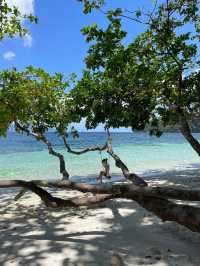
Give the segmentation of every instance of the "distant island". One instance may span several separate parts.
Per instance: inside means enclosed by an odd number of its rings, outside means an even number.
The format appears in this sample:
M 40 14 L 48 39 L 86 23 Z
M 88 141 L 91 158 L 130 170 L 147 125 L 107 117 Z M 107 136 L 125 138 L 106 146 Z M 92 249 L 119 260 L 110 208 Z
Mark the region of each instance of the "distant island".
M 200 133 L 200 117 L 194 117 L 188 121 L 192 133 Z M 160 126 L 160 130 L 163 132 L 180 133 L 180 125 L 178 124 L 174 124 L 176 125 L 168 125 L 164 127 L 161 124 Z M 145 132 L 149 132 L 149 128 L 148 125 L 145 129 Z

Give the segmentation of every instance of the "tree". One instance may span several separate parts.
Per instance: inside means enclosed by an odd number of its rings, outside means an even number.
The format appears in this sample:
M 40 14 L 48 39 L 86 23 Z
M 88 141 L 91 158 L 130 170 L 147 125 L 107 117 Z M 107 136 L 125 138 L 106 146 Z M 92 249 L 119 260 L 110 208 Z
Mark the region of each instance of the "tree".
M 174 221 L 187 227 L 193 231 L 200 232 L 200 209 L 189 205 L 178 205 L 170 199 L 179 199 L 187 201 L 200 201 L 200 191 L 183 190 L 166 187 L 151 187 L 140 177 L 133 173 L 130 173 L 128 168 L 114 152 L 112 146 L 112 139 L 107 125 L 108 140 L 103 147 L 89 147 L 82 150 L 73 150 L 68 142 L 68 130 L 70 122 L 78 122 L 82 117 L 87 116 L 87 127 L 95 127 L 98 122 L 107 122 L 114 127 L 128 125 L 129 121 L 128 102 L 130 106 L 134 102 L 135 106 L 133 106 L 134 119 L 131 120 L 133 128 L 142 129 L 145 124 L 143 120 L 149 121 L 149 109 L 153 112 L 157 103 L 157 97 L 152 91 L 152 85 L 157 89 L 157 82 L 156 78 L 151 84 L 150 74 L 156 74 L 157 68 L 154 62 L 147 75 L 147 63 L 144 59 L 139 69 L 137 57 L 131 55 L 132 49 L 127 50 L 120 42 L 126 33 L 120 29 L 120 21 L 115 15 L 109 13 L 110 24 L 106 32 L 98 32 L 96 24 L 91 28 L 92 33 L 99 34 L 100 47 L 94 45 L 91 50 L 91 55 L 95 52 L 94 56 L 88 58 L 88 63 L 93 70 L 98 69 L 97 73 L 89 70 L 84 71 L 84 76 L 72 93 L 68 93 L 66 89 L 70 81 L 64 79 L 63 75 L 58 73 L 51 75 L 41 69 L 29 67 L 19 73 L 16 69 L 1 71 L 0 76 L 0 135 L 5 135 L 13 123 L 17 132 L 27 134 L 46 145 L 50 154 L 59 158 L 60 170 L 64 180 L 49 181 L 45 180 L 28 181 L 18 180 L 0 181 L 0 188 L 15 187 L 23 187 L 16 197 L 17 201 L 28 189 L 39 196 L 46 206 L 55 208 L 64 207 L 75 207 L 94 204 L 117 198 L 124 198 L 137 201 L 141 206 L 154 213 L 164 221 Z M 69 176 L 65 166 L 64 155 L 56 151 L 46 135 L 48 129 L 54 129 L 69 153 L 80 155 L 87 152 L 106 149 L 114 160 L 116 165 L 121 171 L 127 182 L 123 184 L 93 185 L 78 183 L 67 180 Z M 64 200 L 53 196 L 42 187 L 51 187 L 77 190 L 84 193 L 89 192 L 86 196 Z M 89 1 L 85 0 L 86 12 L 90 11 L 92 7 L 100 7 L 103 1 Z M 120 57 L 126 55 L 132 63 L 127 65 L 127 61 Z M 142 105 L 145 104 L 145 108 L 139 113 L 137 109 Z M 132 74 L 134 74 L 136 85 L 132 85 Z M 73 136 L 77 138 L 77 131 L 72 129 Z M 132 98 L 132 88 L 135 88 L 135 98 Z M 120 90 L 128 85 L 128 92 Z M 115 63 L 119 61 L 125 62 L 122 66 Z M 88 28 L 85 32 L 91 40 Z M 117 72 L 116 79 L 111 76 Z M 127 74 L 126 79 L 121 73 Z M 101 103 L 105 112 L 102 112 Z M 156 122 L 156 113 L 153 117 Z M 84 88 L 89 87 L 89 92 Z M 103 40 L 105 45 L 101 47 Z M 113 51 L 116 56 L 112 57 Z M 144 86 L 147 90 L 143 92 Z M 114 83 L 116 87 L 112 89 Z M 109 98 L 113 93 L 113 97 Z
M 81 118 L 80 115 L 76 114 L 73 109 L 74 103 L 69 95 L 66 91 L 70 83 L 73 79 L 73 75 L 67 80 L 65 80 L 62 74 L 58 73 L 51 75 L 39 68 L 34 68 L 31 66 L 20 72 L 15 69 L 11 70 L 5 70 L 0 73 L 0 136 L 6 136 L 10 126 L 14 125 L 16 132 L 28 135 L 45 144 L 47 147 L 49 154 L 59 158 L 60 169 L 63 179 L 69 179 L 69 174 L 66 168 L 64 155 L 54 149 L 53 145 L 47 137 L 46 133 L 51 129 L 57 134 L 57 137 L 61 139 L 68 152 L 79 155 L 87 152 L 106 149 L 106 145 L 85 148 L 81 150 L 72 150 L 68 142 L 68 136 L 71 134 L 75 139 L 79 136 L 77 131 L 72 127 L 71 129 L 69 125 L 73 122 L 79 122 Z
M 69 133 L 68 128 L 71 122 L 80 122 L 80 116 L 74 113 L 72 100 L 66 90 L 70 82 L 74 80 L 74 75 L 71 75 L 68 80 L 64 80 L 63 75 L 58 73 L 51 75 L 41 69 L 30 66 L 23 71 L 19 72 L 14 68 L 11 70 L 4 70 L 0 72 L 0 136 L 6 136 L 10 126 L 14 125 L 15 129 L 18 133 L 25 133 L 44 143 L 47 147 L 50 154 L 57 157 L 59 159 L 60 167 L 60 172 L 65 180 L 69 175 L 65 166 L 65 162 L 63 154 L 55 151 L 53 146 L 45 134 L 50 129 L 54 129 L 60 139 L 62 137 L 63 144 L 69 152 L 74 153 L 79 155 L 89 151 L 105 149 L 107 146 L 99 147 L 92 147 L 77 151 L 72 150 L 67 141 L 68 134 L 72 134 L 74 138 L 78 137 L 78 133 L 73 127 Z M 29 31 L 24 25 L 25 20 L 32 22 L 37 22 L 37 18 L 31 14 L 22 15 L 17 7 L 12 7 L 7 4 L 6 0 L 0 0 L 0 25 L 1 29 L 0 36 L 0 41 L 7 36 L 11 38 L 18 35 L 21 37 L 25 35 Z
M 6 0 L 0 0 L 0 41 L 1 41 L 6 37 L 11 37 L 11 38 L 17 35 L 21 37 L 27 34 L 28 33 L 28 29 L 24 26 L 24 21 L 28 21 L 32 23 L 36 23 L 37 22 L 37 18 L 31 14 L 21 14 L 21 13 L 17 7 L 15 6 L 12 7 L 7 4 Z
M 68 178 L 69 176 L 65 167 L 64 156 L 54 150 L 52 145 L 45 135 L 46 132 L 50 129 L 54 129 L 59 136 L 66 136 L 67 134 L 68 125 L 73 121 L 80 121 L 79 116 L 69 111 L 71 102 L 68 95 L 65 91 L 70 81 L 64 80 L 63 75 L 58 73 L 51 75 L 41 69 L 37 69 L 32 67 L 28 67 L 23 71 L 19 73 L 16 69 L 0 72 L 0 79 L 1 86 L 0 95 L 0 135 L 5 135 L 12 124 L 14 124 L 16 132 L 25 133 L 35 138 L 36 140 L 41 141 L 46 145 L 50 154 L 57 157 L 60 162 L 60 172 L 63 176 L 63 178 Z
M 72 93 L 77 105 L 77 111 L 86 118 L 86 126 L 93 129 L 99 123 L 108 123 L 111 127 L 130 126 L 134 130 L 143 130 L 147 128 L 153 134 L 160 136 L 163 128 L 169 125 L 179 125 L 180 131 L 196 152 L 200 155 L 200 144 L 193 136 L 191 132 L 189 122 L 192 117 L 199 116 L 200 107 L 199 66 L 199 39 L 200 25 L 199 2 L 195 0 L 164 0 L 159 4 L 157 0 L 153 9 L 147 13 L 141 10 L 131 11 L 125 11 L 120 8 L 114 10 L 102 11 L 103 1 L 83 1 L 86 13 L 96 8 L 105 14 L 109 23 L 107 28 L 99 28 L 96 24 L 83 28 L 82 32 L 86 37 L 86 41 L 91 43 L 85 60 L 86 64 L 82 79 L 78 82 Z M 126 46 L 124 41 L 128 33 L 122 28 L 122 18 L 146 25 L 146 30 Z
M 84 149 L 79 151 L 71 149 L 67 141 L 67 132 L 68 126 L 71 121 L 79 121 L 80 117 L 76 114 L 72 113 L 73 107 L 73 100 L 65 90 L 69 82 L 64 80 L 61 74 L 50 75 L 41 69 L 36 69 L 32 67 L 28 67 L 25 71 L 18 72 L 14 69 L 11 71 L 3 71 L 0 76 L 1 85 L 0 98 L 1 134 L 5 134 L 12 122 L 14 123 L 16 131 L 20 133 L 25 133 L 44 143 L 47 147 L 50 154 L 58 157 L 60 164 L 60 171 L 64 180 L 48 181 L 31 181 L 29 182 L 21 180 L 9 181 L 0 181 L 0 188 L 13 187 L 22 187 L 22 189 L 16 197 L 17 200 L 28 190 L 30 190 L 38 195 L 47 206 L 56 208 L 63 207 L 74 207 L 95 204 L 111 199 L 118 198 L 124 198 L 136 200 L 141 205 L 145 208 L 153 212 L 164 220 L 172 220 L 184 225 L 194 231 L 200 231 L 199 222 L 199 212 L 198 208 L 187 206 L 179 206 L 168 200 L 168 197 L 177 199 L 192 200 L 200 200 L 199 192 L 194 192 L 186 190 L 179 190 L 168 188 L 151 188 L 145 189 L 147 183 L 135 174 L 129 172 L 128 168 L 114 152 L 112 148 L 111 137 L 108 129 L 108 143 L 102 147 L 93 147 Z M 79 155 L 86 152 L 98 150 L 107 149 L 108 152 L 116 162 L 116 166 L 120 168 L 125 178 L 132 182 L 128 184 L 97 186 L 76 183 L 68 180 L 69 175 L 65 167 L 65 162 L 63 154 L 55 151 L 52 144 L 48 139 L 45 134 L 51 128 L 55 128 L 58 134 L 62 139 L 67 151 Z M 49 187 L 56 187 L 79 190 L 83 192 L 90 192 L 95 195 L 69 199 L 65 200 L 53 196 L 41 187 Z M 76 131 L 72 132 L 76 135 Z

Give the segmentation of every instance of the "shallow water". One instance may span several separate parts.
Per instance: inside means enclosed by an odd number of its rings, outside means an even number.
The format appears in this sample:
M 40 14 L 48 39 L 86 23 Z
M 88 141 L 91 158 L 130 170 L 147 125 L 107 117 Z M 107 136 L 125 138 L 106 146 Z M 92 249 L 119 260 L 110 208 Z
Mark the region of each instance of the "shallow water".
M 190 146 L 179 133 L 165 133 L 161 138 L 151 137 L 145 133 L 112 133 L 114 150 L 127 165 L 129 169 L 137 173 L 145 175 L 149 175 L 159 170 L 164 170 L 185 168 L 197 163 L 200 163 L 200 159 Z M 30 137 L 20 135 L 16 133 L 10 132 L 6 138 L 0 138 L 0 179 L 35 179 L 60 178 L 58 159 L 49 155 L 45 145 Z M 71 176 L 76 176 L 79 180 L 83 176 L 96 176 L 99 171 L 101 164 L 101 157 L 99 152 L 92 152 L 85 154 L 79 156 L 67 153 L 61 142 L 54 133 L 48 133 L 47 136 L 52 142 L 57 150 L 61 152 L 65 155 L 66 162 L 66 166 Z M 70 142 L 73 148 L 77 148 L 105 143 L 106 139 L 105 133 L 97 132 L 95 133 L 80 133 L 80 139 L 76 140 L 70 139 Z M 110 157 L 111 173 L 120 173 L 120 170 L 115 165 Z M 106 153 L 102 151 L 102 157 L 108 157 Z M 200 134 L 195 134 L 196 137 L 200 139 Z

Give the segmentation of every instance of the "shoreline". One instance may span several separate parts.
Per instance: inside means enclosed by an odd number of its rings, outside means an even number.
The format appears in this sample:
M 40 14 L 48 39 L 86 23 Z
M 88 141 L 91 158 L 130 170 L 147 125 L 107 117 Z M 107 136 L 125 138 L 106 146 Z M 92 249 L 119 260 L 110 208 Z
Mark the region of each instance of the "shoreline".
M 123 133 L 117 133 L 113 138 L 113 146 L 115 151 L 126 164 L 130 170 L 144 176 L 151 174 L 155 175 L 155 171 L 160 172 L 171 170 L 176 167 L 180 168 L 184 168 L 184 166 L 199 163 L 199 157 L 191 148 L 187 142 L 182 138 L 180 134 L 166 134 L 159 138 L 147 136 L 147 134 L 137 134 L 127 133 L 124 137 Z M 28 179 L 41 179 L 56 178 L 60 176 L 59 169 L 59 165 L 57 159 L 50 156 L 45 146 L 41 143 L 36 141 L 30 137 L 14 133 L 13 136 L 8 135 L 6 139 L 0 141 L 0 165 L 2 166 L 0 170 L 0 179 L 20 179 L 24 177 Z M 101 167 L 101 157 L 98 152 L 87 153 L 79 157 L 73 154 L 69 154 L 55 136 L 55 134 L 50 133 L 49 137 L 57 150 L 65 155 L 66 165 L 70 176 L 82 176 L 93 175 L 99 171 Z M 70 140 L 71 145 L 75 148 L 89 147 L 95 145 L 99 145 L 104 143 L 104 137 L 93 132 L 91 137 L 87 137 L 87 133 L 78 140 Z M 110 163 L 111 174 L 120 173 L 111 158 Z M 109 157 L 104 151 L 102 157 Z

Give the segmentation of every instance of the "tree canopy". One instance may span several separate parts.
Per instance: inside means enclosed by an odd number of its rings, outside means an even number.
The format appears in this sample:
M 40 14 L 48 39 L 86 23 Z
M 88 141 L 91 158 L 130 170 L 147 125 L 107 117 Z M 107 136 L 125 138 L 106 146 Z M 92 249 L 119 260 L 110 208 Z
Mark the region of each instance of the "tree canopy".
M 151 133 L 160 135 L 161 131 L 160 125 L 164 126 L 179 123 L 181 113 L 187 118 L 195 114 L 199 113 L 199 54 L 199 47 L 198 47 L 200 27 L 199 2 L 195 0 L 188 1 L 184 0 L 177 1 L 171 0 L 156 2 L 154 8 L 148 12 L 143 12 L 143 10 L 125 11 L 121 8 L 104 12 L 109 23 L 106 28 L 101 28 L 96 24 L 83 28 L 82 32 L 86 37 L 86 41 L 91 43 L 88 53 L 85 59 L 86 65 L 83 76 L 72 93 L 77 105 L 77 112 L 86 117 L 86 124 L 88 128 L 95 127 L 99 123 L 103 123 L 107 122 L 111 126 L 115 127 L 126 126 L 131 126 L 133 130 L 143 130 L 147 125 Z M 137 23 L 143 23 L 147 29 L 128 44 L 124 44 L 124 40 L 128 33 L 122 26 L 122 19 L 128 19 Z M 92 8 L 100 8 L 104 1 L 82 1 L 85 5 L 85 11 L 91 12 Z
M 20 72 L 15 69 L 2 71 L 0 74 L 0 82 L 1 86 L 0 93 L 0 135 L 6 134 L 9 127 L 12 123 L 18 123 L 26 128 L 31 128 L 32 131 L 42 134 L 52 128 L 56 129 L 59 134 L 63 134 L 67 129 L 69 123 L 73 121 L 79 121 L 78 117 L 70 111 L 70 105 L 72 105 L 71 101 L 66 92 L 66 89 L 69 84 L 70 80 L 65 80 L 62 74 L 57 73 L 52 76 L 43 70 L 38 68 L 33 68 L 31 66 Z

